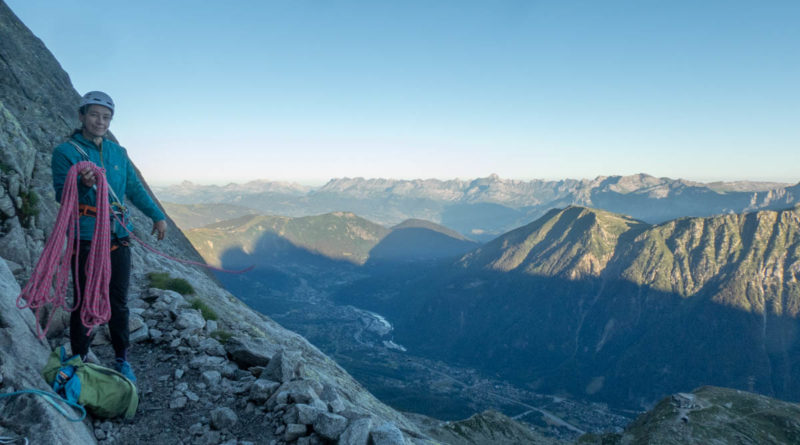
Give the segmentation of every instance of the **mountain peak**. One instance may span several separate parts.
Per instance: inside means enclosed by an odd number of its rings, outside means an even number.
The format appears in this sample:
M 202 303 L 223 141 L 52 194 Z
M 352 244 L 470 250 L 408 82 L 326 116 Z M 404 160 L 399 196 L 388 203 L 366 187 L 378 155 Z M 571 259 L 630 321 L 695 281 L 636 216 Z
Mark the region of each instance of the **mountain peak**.
M 503 271 L 516 270 L 531 274 L 558 275 L 573 279 L 589 276 L 598 276 L 603 270 L 615 251 L 617 239 L 625 233 L 632 230 L 637 232 L 649 227 L 647 224 L 623 215 L 580 206 L 570 206 L 563 209 L 554 209 L 538 220 L 498 238 L 461 259 L 461 265 Z

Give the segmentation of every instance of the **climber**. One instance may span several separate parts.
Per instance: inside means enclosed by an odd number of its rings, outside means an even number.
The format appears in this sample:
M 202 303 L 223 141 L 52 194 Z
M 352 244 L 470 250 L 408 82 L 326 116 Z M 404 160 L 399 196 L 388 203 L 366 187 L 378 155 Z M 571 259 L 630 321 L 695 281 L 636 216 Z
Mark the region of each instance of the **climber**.
M 108 324 L 115 357 L 114 368 L 135 383 L 136 378 L 128 360 L 129 336 L 129 310 L 127 306 L 127 297 L 131 264 L 131 255 L 129 247 L 129 233 L 134 229 L 128 218 L 124 203 L 125 196 L 154 222 L 152 232 L 160 241 L 164 238 L 167 226 L 164 214 L 155 203 L 139 180 L 124 148 L 105 137 L 115 110 L 113 101 L 105 92 L 91 91 L 82 97 L 78 110 L 78 117 L 82 127 L 73 131 L 67 141 L 55 147 L 52 158 L 52 173 L 56 199 L 60 203 L 69 167 L 79 162 L 88 160 L 105 169 L 113 216 L 110 221 L 96 221 L 96 177 L 93 169 L 87 168 L 80 171 L 78 182 L 80 239 L 79 254 L 71 259 L 75 299 L 85 287 L 85 267 L 96 223 L 111 224 L 110 256 L 111 272 L 109 287 L 109 299 L 111 314 Z M 80 304 L 70 315 L 70 341 L 73 355 L 79 354 L 85 362 L 91 341 L 87 329 L 80 320 Z M 74 261 L 78 262 L 78 277 L 75 276 Z

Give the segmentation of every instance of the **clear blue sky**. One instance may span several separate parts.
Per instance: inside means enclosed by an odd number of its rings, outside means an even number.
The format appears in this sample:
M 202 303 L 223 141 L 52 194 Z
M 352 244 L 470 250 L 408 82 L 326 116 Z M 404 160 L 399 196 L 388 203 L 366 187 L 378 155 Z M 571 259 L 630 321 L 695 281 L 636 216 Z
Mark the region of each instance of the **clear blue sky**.
M 320 183 L 332 177 L 471 178 L 497 173 L 504 178 L 527 179 L 589 178 L 601 175 L 640 173 L 698 180 L 755 180 L 800 181 L 800 1 L 684 1 L 680 0 L 580 1 L 334 1 L 189 1 L 6 0 L 12 9 L 56 56 L 80 93 L 96 88 L 110 93 L 118 105 L 112 128 L 151 183 L 169 183 L 186 179 L 204 183 L 266 179 Z

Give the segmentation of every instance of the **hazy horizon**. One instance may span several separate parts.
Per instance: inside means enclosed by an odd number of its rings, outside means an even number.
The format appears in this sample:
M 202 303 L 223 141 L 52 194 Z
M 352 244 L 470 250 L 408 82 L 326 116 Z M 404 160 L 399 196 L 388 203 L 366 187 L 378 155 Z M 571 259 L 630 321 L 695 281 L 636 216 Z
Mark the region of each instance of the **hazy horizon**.
M 757 183 L 772 183 L 790 186 L 800 183 L 800 179 L 792 180 L 746 179 L 693 179 L 651 175 L 643 172 L 627 175 L 612 174 L 600 175 L 590 178 L 508 178 L 494 173 L 482 176 L 472 177 L 442 177 L 438 178 L 408 177 L 404 178 L 392 177 L 367 177 L 363 176 L 345 177 L 332 177 L 324 180 L 314 181 L 302 180 L 261 178 L 245 179 L 240 178 L 227 180 L 223 179 L 211 181 L 184 179 L 172 181 L 149 181 L 150 186 L 163 187 L 177 185 L 185 182 L 189 182 L 195 185 L 208 186 L 214 185 L 219 186 L 231 184 L 244 184 L 254 182 L 282 183 L 299 185 L 309 187 L 320 187 L 332 181 L 343 179 L 384 180 L 409 181 L 427 180 L 450 181 L 468 181 L 496 176 L 505 181 L 514 181 L 529 182 L 533 181 L 594 180 L 599 177 L 632 176 L 642 174 L 658 178 L 665 178 L 673 180 L 682 180 L 706 184 L 721 182 L 726 183 L 748 182 Z

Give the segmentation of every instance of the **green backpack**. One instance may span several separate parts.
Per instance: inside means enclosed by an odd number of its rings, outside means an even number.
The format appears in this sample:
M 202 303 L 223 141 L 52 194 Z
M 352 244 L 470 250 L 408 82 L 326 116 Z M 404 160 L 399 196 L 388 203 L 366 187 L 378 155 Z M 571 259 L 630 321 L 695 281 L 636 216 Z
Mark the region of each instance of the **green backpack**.
M 90 363 L 84 363 L 78 354 L 67 359 L 65 348 L 61 347 L 52 352 L 45 367 L 42 371 L 43 376 L 56 392 L 67 400 L 82 405 L 96 417 L 113 418 L 121 415 L 128 419 L 134 418 L 139 402 L 136 386 L 120 373 L 114 370 Z

